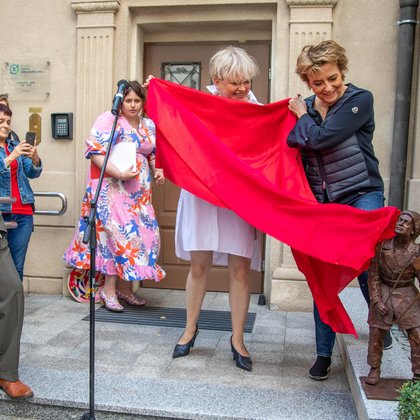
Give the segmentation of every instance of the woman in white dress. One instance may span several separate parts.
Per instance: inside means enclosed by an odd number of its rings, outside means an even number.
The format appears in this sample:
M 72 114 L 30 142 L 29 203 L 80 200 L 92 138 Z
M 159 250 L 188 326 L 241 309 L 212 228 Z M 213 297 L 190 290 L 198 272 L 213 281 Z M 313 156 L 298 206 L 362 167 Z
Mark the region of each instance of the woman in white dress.
M 187 319 L 185 330 L 174 349 L 173 358 L 182 357 L 188 355 L 199 332 L 198 319 L 207 288 L 208 275 L 212 264 L 228 265 L 229 281 L 229 298 L 231 310 L 232 325 L 231 348 L 237 367 L 248 371 L 252 371 L 252 360 L 244 344 L 243 335 L 250 299 L 249 277 L 251 264 L 253 269 L 259 269 L 261 256 L 259 239 L 260 233 L 230 210 L 218 207 L 199 198 L 182 189 L 178 205 L 175 237 L 176 245 L 176 255 L 180 258 L 192 261 L 186 283 Z M 251 81 L 259 72 L 258 66 L 254 58 L 248 55 L 246 51 L 240 48 L 230 46 L 216 53 L 210 60 L 210 75 L 215 85 L 207 87 L 212 94 L 236 100 L 259 103 L 250 90 Z

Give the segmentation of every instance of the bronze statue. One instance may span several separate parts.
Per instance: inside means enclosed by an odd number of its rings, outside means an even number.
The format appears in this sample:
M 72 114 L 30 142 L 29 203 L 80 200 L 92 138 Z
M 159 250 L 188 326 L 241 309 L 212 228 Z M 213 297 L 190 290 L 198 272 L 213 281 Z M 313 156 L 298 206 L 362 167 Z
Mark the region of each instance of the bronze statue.
M 375 255 L 371 263 L 368 282 L 371 299 L 368 318 L 369 330 L 369 344 L 367 361 L 371 368 L 365 382 L 371 385 L 376 385 L 380 379 L 380 371 L 383 349 L 383 343 L 386 332 L 390 330 L 392 324 L 397 324 L 400 330 L 406 330 L 410 344 L 413 380 L 420 380 L 420 293 L 415 284 L 415 278 L 420 279 L 420 245 L 414 242 L 420 233 L 420 215 L 416 212 L 407 210 L 401 212 L 396 224 L 395 230 L 396 236 L 377 245 Z

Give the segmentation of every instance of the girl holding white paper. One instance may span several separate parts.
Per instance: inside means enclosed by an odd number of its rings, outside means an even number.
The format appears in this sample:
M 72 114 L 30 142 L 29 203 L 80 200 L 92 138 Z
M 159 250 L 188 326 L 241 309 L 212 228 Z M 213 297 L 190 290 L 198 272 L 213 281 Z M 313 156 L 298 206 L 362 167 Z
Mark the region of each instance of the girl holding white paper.
M 143 112 L 146 96 L 145 91 L 137 81 L 131 81 L 124 95 L 113 141 L 114 153 L 112 148 L 97 205 L 97 235 L 96 270 L 106 275 L 104 286 L 100 291 L 100 296 L 108 310 L 120 312 L 124 310 L 118 299 L 122 299 L 131 305 L 142 306 L 146 301 L 131 292 L 130 281 L 149 279 L 160 281 L 165 276 L 165 272 L 157 263 L 160 247 L 159 229 L 151 201 L 151 181 L 153 176 L 157 184 L 163 184 L 164 180 L 163 170 L 155 168 L 155 127 L 153 121 L 143 116 Z M 105 112 L 97 118 L 86 141 L 87 148 L 84 156 L 91 160 L 91 170 L 86 192 L 83 199 L 81 215 L 76 233 L 64 256 L 68 265 L 79 269 L 90 270 L 90 251 L 88 245 L 83 243 L 83 236 L 86 229 L 86 219 L 90 211 L 90 202 L 95 195 L 100 171 L 103 165 L 113 123 L 115 117 L 109 112 Z M 135 158 L 128 155 L 135 152 Z

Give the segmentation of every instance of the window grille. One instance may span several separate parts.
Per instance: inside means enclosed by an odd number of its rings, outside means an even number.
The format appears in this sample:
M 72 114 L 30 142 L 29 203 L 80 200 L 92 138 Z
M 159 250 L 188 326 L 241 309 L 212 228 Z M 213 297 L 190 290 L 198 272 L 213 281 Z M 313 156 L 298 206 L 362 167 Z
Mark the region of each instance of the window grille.
M 196 89 L 200 89 L 200 74 L 201 64 L 197 62 L 178 62 L 176 63 L 162 63 L 161 78 L 172 82 L 178 84 L 192 88 Z

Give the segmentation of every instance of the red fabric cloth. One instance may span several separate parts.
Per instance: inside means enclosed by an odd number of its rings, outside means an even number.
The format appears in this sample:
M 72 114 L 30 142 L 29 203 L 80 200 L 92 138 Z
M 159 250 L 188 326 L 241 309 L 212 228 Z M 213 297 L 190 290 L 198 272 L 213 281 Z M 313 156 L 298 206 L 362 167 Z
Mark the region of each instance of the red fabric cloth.
M 18 163 L 15 159 L 10 165 L 11 189 L 11 196 L 17 199 L 12 205 L 11 213 L 16 214 L 29 215 L 33 215 L 33 207 L 29 204 L 23 204 L 22 202 L 17 180 Z M 10 152 L 6 146 L 6 156 L 10 156 Z
M 93 179 L 97 179 L 100 177 L 101 169 L 92 162 L 94 161 L 91 161 L 90 168 L 90 178 Z M 105 171 L 104 177 L 110 177 L 110 175 L 106 172 Z
M 339 204 L 320 204 L 314 198 L 307 182 L 298 150 L 287 147 L 286 138 L 296 120 L 294 116 L 288 109 L 288 99 L 264 106 L 222 98 L 153 78 L 150 84 L 147 103 L 147 112 L 157 125 L 157 165 L 163 168 L 166 177 L 179 186 L 216 205 L 229 208 L 253 226 L 291 246 L 298 268 L 305 276 L 319 310 L 321 318 L 337 332 L 357 334 L 337 294 L 354 278 L 366 268 L 374 254 L 376 243 L 393 236 L 398 210 L 392 206 L 368 212 Z

